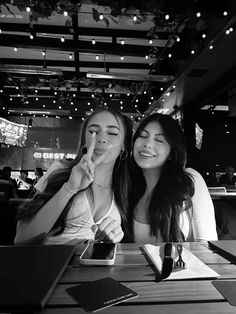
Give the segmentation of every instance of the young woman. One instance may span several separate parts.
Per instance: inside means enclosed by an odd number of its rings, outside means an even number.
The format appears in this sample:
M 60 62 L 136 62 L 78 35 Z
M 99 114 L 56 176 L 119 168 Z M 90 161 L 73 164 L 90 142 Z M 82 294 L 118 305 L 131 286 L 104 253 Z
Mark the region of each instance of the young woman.
M 131 203 L 130 227 L 132 231 L 132 240 L 136 242 L 146 243 L 174 241 L 184 241 L 217 240 L 216 227 L 213 204 L 204 180 L 198 172 L 190 168 L 185 168 L 186 160 L 186 151 L 184 145 L 184 137 L 181 129 L 177 122 L 171 116 L 159 114 L 153 114 L 146 118 L 139 126 L 134 136 L 133 143 L 133 166 Z
M 127 213 L 128 204 L 127 199 L 129 180 L 127 165 L 130 155 L 132 136 L 132 126 L 129 119 L 117 112 L 104 109 L 100 109 L 89 116 L 85 122 L 81 131 L 81 139 L 78 154 L 74 161 L 58 163 L 56 168 L 54 164 L 51 170 L 43 176 L 37 190 L 44 190 L 44 193 L 37 193 L 33 200 L 25 205 L 20 212 L 15 239 L 15 243 L 21 243 L 32 239 L 41 234 L 47 235 L 45 243 L 70 243 L 92 239 L 96 239 L 100 241 L 118 242 L 122 239 L 124 234 L 122 229 L 127 232 Z

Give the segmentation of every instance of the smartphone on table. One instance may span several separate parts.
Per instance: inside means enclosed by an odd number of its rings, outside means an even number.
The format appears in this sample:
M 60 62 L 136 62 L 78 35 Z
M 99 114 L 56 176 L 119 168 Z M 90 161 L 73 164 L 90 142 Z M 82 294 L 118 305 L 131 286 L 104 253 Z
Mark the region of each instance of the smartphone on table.
M 113 265 L 115 260 L 117 244 L 113 243 L 94 242 L 90 242 L 82 253 L 80 257 L 80 263 L 84 265 Z

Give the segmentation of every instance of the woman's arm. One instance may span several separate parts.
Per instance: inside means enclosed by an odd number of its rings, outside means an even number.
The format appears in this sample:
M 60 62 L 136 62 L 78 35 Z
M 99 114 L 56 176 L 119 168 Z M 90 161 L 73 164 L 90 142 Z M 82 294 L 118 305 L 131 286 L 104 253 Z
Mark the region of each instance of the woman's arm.
M 216 228 L 215 212 L 212 200 L 205 182 L 201 175 L 195 170 L 191 168 L 187 168 L 187 172 L 191 174 L 193 178 L 195 190 L 192 200 L 193 211 L 192 215 L 192 224 L 194 240 L 198 241 L 217 240 L 218 238 Z
M 31 239 L 38 235 L 43 233 L 47 234 L 50 231 L 58 217 L 59 217 L 66 205 L 70 199 L 76 192 L 69 189 L 68 184 L 64 183 L 60 190 L 44 205 L 30 221 L 25 222 L 20 220 L 17 224 L 17 229 L 15 238 L 14 242 L 18 244 Z

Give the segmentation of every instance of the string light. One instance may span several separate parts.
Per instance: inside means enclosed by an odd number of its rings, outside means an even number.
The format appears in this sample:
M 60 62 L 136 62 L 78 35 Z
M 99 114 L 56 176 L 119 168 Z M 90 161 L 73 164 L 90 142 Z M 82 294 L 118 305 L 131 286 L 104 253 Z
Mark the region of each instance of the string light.
M 42 51 L 42 55 L 45 56 L 46 54 L 46 52 L 44 51 Z
M 26 7 L 26 12 L 28 12 L 28 14 L 31 10 L 31 8 L 30 7 Z
M 60 42 L 65 42 L 65 37 L 63 35 L 60 40 L 62 41 Z
M 97 54 L 95 58 L 97 59 L 95 60 L 99 60 L 99 56 Z
M 213 45 L 210 45 L 209 48 L 211 51 L 213 49 Z
M 170 54 L 169 52 L 168 57 L 171 58 L 172 56 L 171 52 Z
M 29 37 L 30 37 L 31 41 L 32 40 L 34 39 L 34 35 L 31 33 Z
M 153 40 L 151 38 L 149 41 L 150 46 L 151 45 L 153 44 Z
M 145 59 L 148 59 L 150 57 L 147 55 L 146 54 Z
M 170 16 L 169 14 L 166 14 L 165 17 L 166 20 L 169 20 Z
M 63 11 L 65 12 L 63 13 L 66 18 L 68 16 L 68 12 L 67 11 Z
M 18 49 L 19 48 L 15 47 L 13 49 L 16 53 Z
M 202 38 L 206 39 L 204 38 L 206 38 L 206 34 L 204 32 L 202 35 Z
M 227 16 L 228 14 L 227 10 L 226 12 L 225 10 L 223 13 L 224 16 Z
M 123 61 L 124 60 L 124 56 L 122 56 L 119 58 Z
M 196 15 L 198 18 L 201 17 L 201 13 L 199 12 L 197 12 Z
M 105 19 L 104 18 L 103 14 L 99 14 L 99 19 L 101 20 Z
M 36 101 L 38 101 L 38 97 L 36 97 Z
M 195 51 L 193 50 L 191 50 L 191 54 L 195 54 Z
M 176 38 L 177 43 L 178 42 L 180 42 L 180 37 L 178 35 Z
M 133 21 L 136 22 L 137 20 L 137 16 L 135 14 L 133 17 Z
M 72 59 L 73 57 L 71 53 L 69 55 L 69 59 Z
M 92 39 L 92 44 L 95 45 L 96 43 L 95 39 Z
M 121 45 L 124 45 L 125 43 L 125 41 L 123 40 L 121 40 Z

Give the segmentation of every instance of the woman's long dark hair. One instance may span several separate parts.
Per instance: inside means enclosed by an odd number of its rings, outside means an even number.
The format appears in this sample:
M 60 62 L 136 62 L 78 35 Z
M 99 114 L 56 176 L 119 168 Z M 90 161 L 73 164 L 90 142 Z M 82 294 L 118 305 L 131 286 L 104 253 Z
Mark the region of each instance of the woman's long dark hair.
M 189 209 L 192 203 L 191 198 L 194 193 L 194 186 L 192 177 L 185 171 L 186 153 L 184 135 L 181 128 L 176 120 L 174 120 L 171 116 L 156 113 L 149 116 L 141 122 L 137 130 L 134 135 L 133 144 L 147 124 L 153 121 L 159 122 L 163 130 L 165 137 L 171 148 L 170 155 L 163 169 L 160 177 L 150 196 L 150 202 L 148 208 L 148 221 L 150 225 L 150 235 L 158 237 L 159 230 L 164 242 L 169 241 L 177 242 L 178 241 L 184 241 L 183 235 L 179 227 L 179 220 L 180 214 L 183 209 L 183 202 L 185 202 L 185 209 Z M 132 158 L 131 163 L 131 177 L 132 181 L 131 202 L 131 210 L 129 216 L 129 222 L 131 233 L 131 240 L 133 240 L 133 225 L 134 209 L 140 199 L 144 193 L 146 188 L 146 182 L 141 169 Z
M 120 156 L 116 160 L 113 171 L 112 185 L 112 189 L 114 193 L 114 198 L 120 212 L 122 220 L 122 226 L 125 234 L 129 234 L 127 215 L 129 205 L 128 204 L 128 195 L 130 191 L 130 178 L 128 168 L 128 162 L 130 158 L 132 139 L 132 124 L 129 118 L 117 111 L 102 108 L 95 111 L 84 121 L 80 135 L 80 141 L 76 158 L 71 161 L 64 161 L 66 168 L 55 171 L 50 175 L 45 191 L 36 195 L 31 201 L 24 204 L 19 210 L 18 220 L 29 221 L 40 209 L 62 186 L 69 178 L 72 169 L 80 160 L 83 154 L 82 149 L 85 144 L 85 135 L 88 123 L 96 114 L 103 112 L 108 112 L 113 115 L 119 124 L 122 123 L 124 130 L 124 146 L 125 152 Z M 58 230 L 55 235 L 62 233 L 65 227 L 65 219 L 70 209 L 73 198 L 72 197 L 57 220 L 52 229 Z

